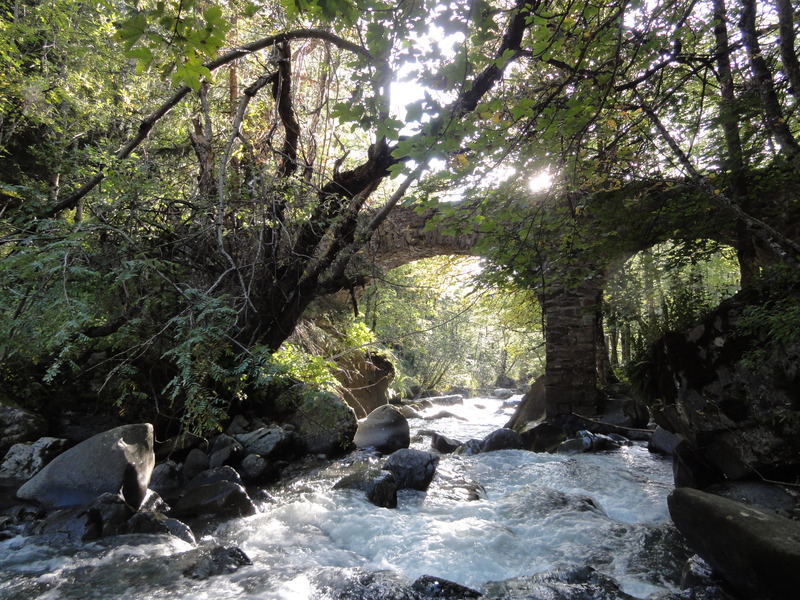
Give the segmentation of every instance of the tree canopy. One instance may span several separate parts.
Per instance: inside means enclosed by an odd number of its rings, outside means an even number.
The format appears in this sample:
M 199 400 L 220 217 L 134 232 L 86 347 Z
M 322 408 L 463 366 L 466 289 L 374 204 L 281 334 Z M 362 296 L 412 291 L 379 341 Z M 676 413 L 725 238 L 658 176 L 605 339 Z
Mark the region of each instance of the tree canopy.
M 0 238 L 2 249 L 0 309 L 7 388 L 33 390 L 21 381 L 89 386 L 129 408 L 153 403 L 160 412 L 198 416 L 225 408 L 253 386 L 312 301 L 326 294 L 363 286 L 374 273 L 359 251 L 397 206 L 438 206 L 440 216 L 483 233 L 486 254 L 523 285 L 536 286 L 546 261 L 607 249 L 596 240 L 614 241 L 613 225 L 601 220 L 605 198 L 615 198 L 615 211 L 640 190 L 690 186 L 693 196 L 727 216 L 744 273 L 755 272 L 760 254 L 795 265 L 799 252 L 782 218 L 786 197 L 764 201 L 761 182 L 795 181 L 800 170 L 798 17 L 789 0 L 621 0 L 612 2 L 561 0 L 96 0 L 5 0 L 0 3 Z M 553 182 L 546 192 L 532 193 L 529 180 L 546 172 Z

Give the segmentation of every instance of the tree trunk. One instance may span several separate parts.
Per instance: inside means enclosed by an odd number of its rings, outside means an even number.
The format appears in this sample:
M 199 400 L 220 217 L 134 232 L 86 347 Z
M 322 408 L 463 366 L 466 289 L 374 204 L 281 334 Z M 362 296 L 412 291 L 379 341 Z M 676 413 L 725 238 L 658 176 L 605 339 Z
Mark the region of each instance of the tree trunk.
M 720 121 L 726 142 L 727 156 L 723 164 L 732 173 L 731 200 L 739 205 L 746 212 L 750 212 L 748 190 L 741 140 L 734 80 L 730 59 L 730 45 L 727 24 L 727 12 L 725 0 L 713 0 L 714 16 L 715 51 L 720 89 Z M 759 272 L 755 244 L 751 233 L 745 222 L 738 220 L 736 229 L 737 243 L 736 249 L 740 270 L 740 285 L 745 286 L 750 284 Z
M 762 51 L 758 37 L 756 22 L 756 0 L 742 0 L 743 9 L 740 24 L 743 43 L 747 51 L 755 85 L 760 96 L 768 128 L 797 172 L 800 173 L 800 144 L 794 137 L 786 121 L 775 89 L 775 85 L 768 65 Z

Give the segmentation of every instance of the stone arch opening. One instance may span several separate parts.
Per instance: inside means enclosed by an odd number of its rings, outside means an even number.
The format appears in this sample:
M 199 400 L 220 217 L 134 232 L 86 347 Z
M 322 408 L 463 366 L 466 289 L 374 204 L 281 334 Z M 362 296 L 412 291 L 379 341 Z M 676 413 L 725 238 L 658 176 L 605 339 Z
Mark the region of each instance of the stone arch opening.
M 528 382 L 544 368 L 544 353 L 540 313 L 534 293 L 520 292 L 515 296 L 507 290 L 500 292 L 473 280 L 481 269 L 477 259 L 442 252 L 435 256 L 409 262 L 390 270 L 363 293 L 360 300 L 361 310 L 368 325 L 394 354 L 409 379 L 396 385 L 406 393 L 433 390 L 443 394 L 501 387 L 516 387 Z

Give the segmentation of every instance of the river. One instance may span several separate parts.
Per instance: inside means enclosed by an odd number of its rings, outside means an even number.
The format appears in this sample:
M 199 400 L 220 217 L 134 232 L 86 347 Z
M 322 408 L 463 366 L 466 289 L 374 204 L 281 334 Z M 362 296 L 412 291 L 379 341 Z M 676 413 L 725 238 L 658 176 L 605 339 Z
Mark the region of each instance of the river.
M 198 580 L 183 575 L 201 551 L 184 542 L 159 536 L 121 536 L 68 549 L 38 546 L 32 538 L 17 537 L 0 542 L 0 598 L 18 600 L 127 598 L 139 600 L 240 599 L 289 600 L 357 598 L 347 590 L 377 573 L 391 581 L 410 581 L 427 574 L 479 590 L 491 597 L 522 598 L 507 581 L 572 565 L 587 565 L 614 579 L 625 593 L 641 599 L 660 592 L 675 592 L 686 552 L 669 520 L 666 498 L 672 487 L 671 459 L 650 454 L 642 444 L 609 453 L 558 455 L 506 450 L 471 456 L 443 456 L 433 484 L 427 493 L 401 491 L 397 509 L 380 508 L 368 503 L 362 492 L 332 489 L 357 460 L 371 460 L 355 454 L 338 461 L 312 461 L 269 490 L 273 499 L 262 501 L 257 515 L 216 524 L 198 538 L 201 549 L 218 544 L 239 547 L 254 563 L 230 573 Z M 433 420 L 411 419 L 413 448 L 428 449 L 427 428 L 461 440 L 482 437 L 507 422 L 512 409 L 497 399 L 477 398 L 445 409 L 466 420 L 450 417 Z M 377 600 L 379 596 L 366 593 L 363 600 Z

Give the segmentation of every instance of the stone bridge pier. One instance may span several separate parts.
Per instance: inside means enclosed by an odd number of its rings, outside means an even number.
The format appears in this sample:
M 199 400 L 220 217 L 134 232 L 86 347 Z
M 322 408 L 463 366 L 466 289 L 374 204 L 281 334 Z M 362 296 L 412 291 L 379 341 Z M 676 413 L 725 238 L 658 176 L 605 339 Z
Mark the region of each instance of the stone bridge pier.
M 546 354 L 545 381 L 546 417 L 575 413 L 585 416 L 596 416 L 598 409 L 597 373 L 596 351 L 597 347 L 597 321 L 602 288 L 602 277 L 586 277 L 571 285 L 553 284 L 541 298 L 545 316 L 545 346 Z

